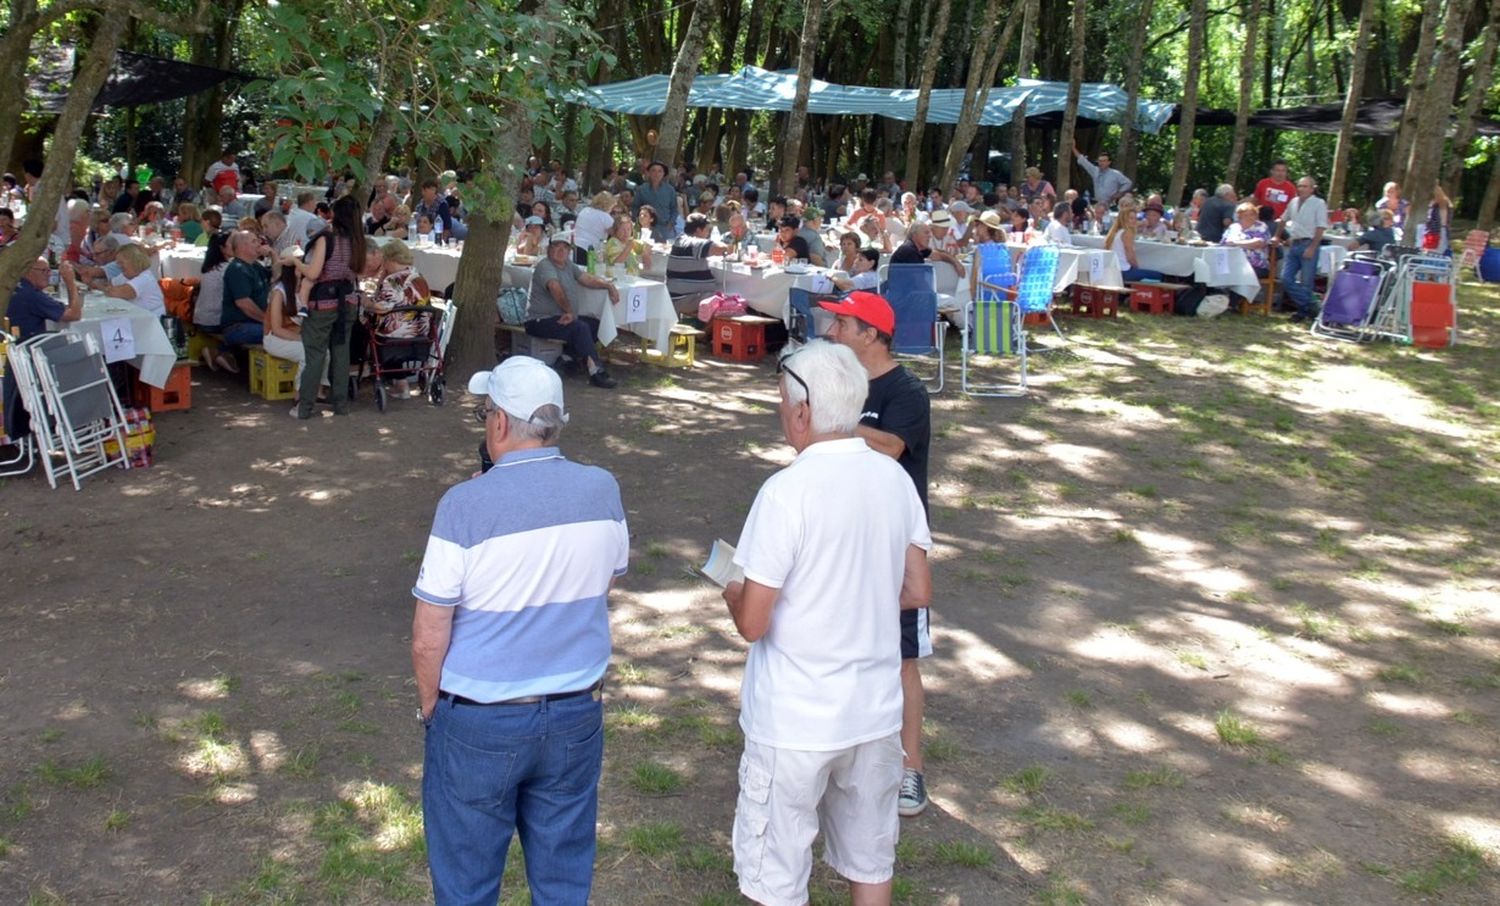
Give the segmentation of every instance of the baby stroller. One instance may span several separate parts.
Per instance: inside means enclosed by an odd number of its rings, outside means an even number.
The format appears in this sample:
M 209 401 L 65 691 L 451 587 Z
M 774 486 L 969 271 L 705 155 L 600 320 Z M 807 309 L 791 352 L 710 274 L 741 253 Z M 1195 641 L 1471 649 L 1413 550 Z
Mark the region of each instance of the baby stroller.
M 372 377 L 377 407 L 382 413 L 386 410 L 388 395 L 386 384 L 387 379 L 415 381 L 417 386 L 433 405 L 443 405 L 446 380 L 445 373 L 445 351 L 447 334 L 451 328 L 452 303 L 399 306 L 377 315 L 368 333 L 368 353 L 355 380 L 356 385 L 368 375 Z M 382 336 L 377 329 L 387 318 L 399 316 L 401 320 L 419 325 L 414 336 Z
M 1326 338 L 1366 343 L 1375 338 L 1374 322 L 1390 291 L 1395 265 L 1389 260 L 1375 254 L 1355 252 L 1347 257 L 1330 280 L 1321 309 L 1311 328 L 1312 334 Z

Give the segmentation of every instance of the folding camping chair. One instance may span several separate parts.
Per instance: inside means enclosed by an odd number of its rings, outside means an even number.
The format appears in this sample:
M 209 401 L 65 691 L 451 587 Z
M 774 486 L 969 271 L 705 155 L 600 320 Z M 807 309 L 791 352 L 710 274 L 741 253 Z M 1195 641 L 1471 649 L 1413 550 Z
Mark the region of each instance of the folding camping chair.
M 1477 269 L 1480 258 L 1488 247 L 1491 234 L 1487 231 L 1471 230 L 1467 234 L 1465 239 L 1461 258 L 1457 270 L 1461 271 L 1464 267 L 1472 267 Z
M 22 349 L 19 342 L 4 331 L 0 331 L 0 342 L 3 346 L 6 367 L 18 389 L 15 399 L 6 399 L 4 404 L 30 412 L 29 399 L 34 387 L 29 368 L 29 353 Z M 19 475 L 28 472 L 35 460 L 35 441 L 29 429 L 25 435 L 17 437 L 8 437 L 8 441 L 16 447 L 15 455 L 0 461 L 0 477 Z
M 941 392 L 944 386 L 946 321 L 939 320 L 937 312 L 938 298 L 934 268 L 929 264 L 889 264 L 884 293 L 896 316 L 895 333 L 893 337 L 892 353 L 906 357 L 937 357 L 937 372 L 932 392 Z M 930 385 L 933 380 L 924 378 Z
M 987 292 L 969 303 L 962 333 L 961 356 L 961 390 L 967 395 L 1003 397 L 1023 397 L 1027 390 L 1027 353 L 1026 336 L 1022 323 L 1022 310 L 1019 302 Z M 1014 356 L 1018 359 L 1019 377 L 1015 384 L 982 384 L 970 379 L 970 356 Z
M 68 474 L 76 490 L 81 489 L 81 479 L 113 466 L 129 467 L 124 414 L 96 339 L 92 335 L 47 334 L 32 341 L 32 367 L 42 406 L 32 410 L 34 424 L 51 419 L 51 429 L 46 439 L 64 458 L 62 470 Z M 48 449 L 39 449 L 51 486 L 56 488 L 56 475 Z M 116 448 L 112 454 L 107 445 L 112 442 Z
M 1389 288 L 1387 281 L 1392 271 L 1392 265 L 1373 254 L 1356 252 L 1347 257 L 1330 279 L 1321 308 L 1310 329 L 1313 334 L 1324 338 L 1363 342 L 1375 339 L 1372 323 Z

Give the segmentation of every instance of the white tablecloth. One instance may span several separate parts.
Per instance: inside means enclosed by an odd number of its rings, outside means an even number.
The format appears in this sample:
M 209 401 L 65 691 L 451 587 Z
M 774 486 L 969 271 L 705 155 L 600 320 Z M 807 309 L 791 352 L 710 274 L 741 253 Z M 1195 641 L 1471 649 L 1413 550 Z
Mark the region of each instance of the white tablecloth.
M 434 295 L 441 295 L 456 279 L 461 252 L 455 247 L 419 246 L 411 246 L 416 272 L 425 279 Z
M 1194 281 L 1208 286 L 1228 288 L 1247 298 L 1254 298 L 1259 291 L 1259 278 L 1251 267 L 1243 249 L 1222 246 L 1192 246 L 1137 239 L 1135 246 L 1138 266 L 1144 269 L 1158 271 L 1170 277 L 1191 277 Z M 1080 234 L 1072 237 L 1076 246 L 1103 249 L 1105 237 Z M 1216 252 L 1224 252 L 1221 258 Z
M 207 247 L 180 246 L 175 249 L 163 249 L 158 255 L 160 266 L 160 276 L 172 279 L 200 278 Z
M 130 362 L 140 371 L 141 378 L 145 383 L 163 389 L 169 380 L 171 371 L 177 360 L 176 352 L 165 332 L 158 317 L 124 300 L 106 296 L 102 293 L 90 291 L 85 294 L 81 320 L 51 326 L 75 333 L 90 333 L 103 345 L 100 325 L 114 319 L 127 319 L 137 354 Z
M 767 262 L 765 266 L 753 268 L 742 262 L 726 261 L 717 257 L 709 259 L 710 269 L 720 281 L 721 288 L 727 294 L 741 295 L 752 309 L 785 322 L 789 316 L 789 290 L 794 287 L 813 292 L 817 290 L 817 277 L 843 273 L 839 271 L 808 266 L 804 273 L 794 274 Z
M 1058 266 L 1053 285 L 1054 292 L 1062 292 L 1076 283 L 1088 286 L 1124 288 L 1124 283 L 1117 260 L 1113 253 L 1100 249 L 1059 246 Z M 1017 243 L 1006 243 L 1011 253 L 1014 266 L 1018 269 L 1029 246 Z
M 665 350 L 670 347 L 670 331 L 677 322 L 677 313 L 663 282 L 645 277 L 625 275 L 613 279 L 620 295 L 619 303 L 610 305 L 607 290 L 584 288 L 584 297 L 578 304 L 576 313 L 600 319 L 598 340 L 606 346 L 613 343 L 622 328 L 651 341 L 657 349 Z M 530 291 L 535 267 L 506 261 L 503 283 Z M 632 287 L 640 287 L 646 291 L 645 321 L 627 322 L 629 293 Z

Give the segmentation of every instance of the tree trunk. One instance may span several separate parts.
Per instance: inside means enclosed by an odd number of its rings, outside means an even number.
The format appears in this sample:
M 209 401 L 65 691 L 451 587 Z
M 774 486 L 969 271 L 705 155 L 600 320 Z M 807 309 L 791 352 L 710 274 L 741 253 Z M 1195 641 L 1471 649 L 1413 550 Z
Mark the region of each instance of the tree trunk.
M 1181 113 L 1177 130 L 1177 138 L 1173 169 L 1166 198 L 1168 205 L 1179 206 L 1183 203 L 1183 194 L 1189 175 L 1193 137 L 1199 88 L 1201 59 L 1203 51 L 1207 0 L 1193 0 L 1190 12 L 1188 55 Z
M 914 118 L 908 133 L 906 153 L 905 181 L 908 191 L 917 191 L 922 153 L 923 139 L 930 102 L 930 95 L 950 18 L 952 0 L 939 0 L 935 23 L 927 47 L 919 77 L 919 93 Z
M 383 108 L 372 130 L 361 162 L 366 172 L 360 183 L 365 186 L 373 185 L 383 169 L 386 158 L 397 131 L 397 123 L 395 117 L 390 114 L 388 110 Z
M 1405 169 L 1409 163 L 1412 147 L 1416 139 L 1416 130 L 1419 107 L 1425 99 L 1427 85 L 1431 75 L 1437 28 L 1441 16 L 1443 0 L 1425 0 L 1422 12 L 1420 36 L 1416 55 L 1413 60 L 1404 109 L 1397 133 L 1393 159 L 1396 168 Z
M 1070 187 L 1072 171 L 1072 158 L 1064 152 L 1074 146 L 1078 113 L 1084 69 L 1084 58 L 1086 46 L 1086 12 L 1087 0 L 1073 0 L 1069 85 L 1066 107 L 1058 141 L 1058 162 L 1054 186 L 1060 200 Z
M 1371 41 L 1374 21 L 1380 4 L 1368 2 L 1362 4 L 1359 18 L 1340 129 L 1335 149 L 1333 164 L 1326 197 L 1330 206 L 1341 206 L 1343 201 L 1349 155 L 1354 137 L 1354 127 L 1364 86 L 1364 78 L 1368 53 Z
M 891 51 L 893 64 L 891 85 L 896 88 L 908 88 L 907 58 L 911 16 L 912 0 L 900 0 L 891 31 L 893 46 Z M 893 163 L 899 155 L 907 125 L 903 121 L 885 116 L 882 120 L 883 147 L 882 164 L 884 168 L 894 171 Z
M 1497 219 L 1497 208 L 1500 208 L 1500 155 L 1495 155 L 1492 160 L 1491 169 L 1491 176 L 1479 209 L 1476 229 L 1483 231 L 1492 231 Z
M 1256 46 L 1261 24 L 1262 0 L 1249 0 L 1249 12 L 1246 19 L 1246 36 L 1240 59 L 1240 80 L 1238 92 L 1238 102 L 1231 149 L 1225 181 L 1236 186 L 1245 151 L 1251 102 L 1251 95 L 1255 85 Z
M 1405 194 L 1411 201 L 1409 222 L 1423 222 L 1441 170 L 1446 133 L 1453 107 L 1452 101 L 1464 47 L 1463 26 L 1474 0 L 1449 0 L 1440 40 L 1424 98 L 1419 101 L 1414 140 L 1403 186 Z
M 978 130 L 978 124 L 997 74 L 999 63 L 1007 51 L 1014 28 L 1015 16 L 1004 16 L 1005 26 L 996 44 L 995 33 L 1002 17 L 1000 0 L 987 0 L 976 46 L 976 54 L 971 63 L 965 88 L 965 99 L 938 185 L 946 189 L 952 186 L 965 157 L 968 153 Z
M 1031 78 L 1033 74 L 1033 65 L 1037 43 L 1040 5 L 1039 0 L 1026 0 L 1022 25 L 1017 73 L 1017 78 Z M 1026 153 L 1026 105 L 1023 103 L 1015 109 L 1011 127 L 1011 165 L 1010 182 L 1014 184 L 1019 181 L 1027 165 Z
M 30 45 L 37 29 L 20 27 L 19 23 L 35 11 L 35 0 L 12 0 L 7 32 L 0 41 L 0 109 L 8 112 L 0 121 L 0 166 L 9 170 L 17 138 L 22 125 L 22 117 L 15 114 L 25 107 L 26 71 L 30 55 Z
M 691 12 L 691 18 L 673 66 L 668 97 L 660 125 L 656 156 L 670 167 L 675 164 L 679 153 L 690 88 L 702 58 L 710 24 L 718 11 L 716 0 L 697 0 Z
M 782 160 L 779 178 L 773 183 L 772 194 L 789 194 L 795 189 L 797 168 L 801 160 L 809 94 L 822 17 L 827 0 L 808 0 L 800 40 L 796 89 L 791 110 L 788 115 L 782 148 Z
M 1125 118 L 1120 127 L 1120 142 L 1116 154 L 1119 169 L 1127 174 L 1135 172 L 1138 140 L 1137 122 L 1142 71 L 1145 53 L 1132 53 L 1128 55 L 1125 88 L 1127 97 Z M 1140 0 L 1138 17 L 1142 46 L 1150 42 L 1149 32 L 1155 0 Z
M 1485 24 L 1482 28 L 1482 42 L 1472 68 L 1470 85 L 1457 119 L 1453 141 L 1453 152 L 1444 165 L 1443 180 L 1450 196 L 1456 198 L 1459 193 L 1465 158 L 1476 132 L 1475 118 L 1491 87 L 1497 40 L 1500 36 L 1500 0 L 1491 0 Z
M 183 156 L 179 172 L 193 189 L 200 185 L 208 166 L 220 157 L 224 149 L 221 131 L 226 94 L 225 86 L 221 83 L 209 90 L 188 96 L 185 100 L 183 130 Z M 193 36 L 190 43 L 191 50 L 190 59 L 192 63 L 226 69 L 232 61 L 233 41 L 245 0 L 229 0 L 222 8 L 223 16 L 215 20 L 211 32 Z
M 37 187 L 31 208 L 36 214 L 27 216 L 15 242 L 0 253 L 0 287 L 15 287 L 30 265 L 46 250 L 58 207 L 73 182 L 72 169 L 84 128 L 92 111 L 93 103 L 106 81 L 130 17 L 126 11 L 117 7 L 106 7 L 95 37 L 75 74 L 62 110 L 53 125 L 53 134 L 43 174 Z M 8 293 L 0 309 L 1 316 L 10 301 Z
M 495 180 L 486 203 L 475 207 L 468 220 L 469 230 L 459 262 L 453 298 L 457 308 L 454 333 L 447 352 L 450 373 L 462 379 L 470 374 L 493 367 L 495 363 L 494 332 L 497 311 L 495 303 L 502 283 L 504 251 L 509 241 L 520 168 L 530 152 L 531 122 L 524 107 L 515 101 L 494 111 L 511 126 L 503 131 L 504 139 L 493 151 L 483 177 Z

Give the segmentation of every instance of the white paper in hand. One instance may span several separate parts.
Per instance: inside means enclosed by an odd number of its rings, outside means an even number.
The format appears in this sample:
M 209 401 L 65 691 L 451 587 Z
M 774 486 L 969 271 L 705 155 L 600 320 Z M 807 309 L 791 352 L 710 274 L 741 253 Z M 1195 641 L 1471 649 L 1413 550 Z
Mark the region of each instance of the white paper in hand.
M 733 562 L 736 549 L 721 539 L 717 539 L 712 546 L 708 559 L 697 571 L 703 576 L 721 587 L 725 587 L 732 582 L 744 582 L 744 571 Z
M 647 293 L 646 288 L 641 286 L 629 286 L 626 291 L 624 299 L 626 309 L 624 323 L 643 323 L 646 319 Z
M 111 363 L 132 359 L 136 356 L 132 324 L 129 318 L 113 318 L 99 321 L 104 358 L 106 362 Z

